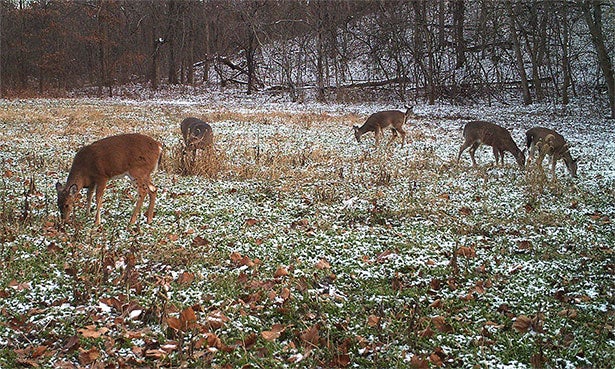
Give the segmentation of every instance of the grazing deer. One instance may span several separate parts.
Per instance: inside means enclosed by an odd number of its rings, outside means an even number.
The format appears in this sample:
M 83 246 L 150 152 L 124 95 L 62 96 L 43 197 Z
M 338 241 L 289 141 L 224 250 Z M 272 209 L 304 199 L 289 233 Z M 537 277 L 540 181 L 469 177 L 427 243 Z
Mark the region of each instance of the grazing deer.
M 211 126 L 205 122 L 199 119 L 192 117 L 184 119 L 181 123 L 181 129 L 186 149 L 188 149 L 194 152 L 198 149 L 205 149 L 211 147 L 213 144 L 213 132 Z
M 406 106 L 406 111 L 405 113 L 395 110 L 383 111 L 372 114 L 361 127 L 353 126 L 353 128 L 356 140 L 360 143 L 362 135 L 368 132 L 374 132 L 376 145 L 379 145 L 380 138 L 383 136 L 383 130 L 391 126 L 392 136 L 391 141 L 397 138 L 398 134 L 402 136 L 402 147 L 404 146 L 406 135 L 403 126 L 407 121 L 410 116 L 413 116 L 412 106 Z
M 537 150 L 538 152 L 537 165 L 540 170 L 544 172 L 542 166 L 542 162 L 547 154 L 550 155 L 552 164 L 551 171 L 552 177 L 555 181 L 555 170 L 557 161 L 562 158 L 565 163 L 568 171 L 575 179 L 577 176 L 577 166 L 578 160 L 574 160 L 571 155 L 569 150 L 569 146 L 562 135 L 553 130 L 542 127 L 534 127 L 526 132 L 526 144 L 529 149 L 528 164 L 534 156 Z
M 458 153 L 457 162 L 459 162 L 461 155 L 466 148 L 470 147 L 470 154 L 473 166 L 476 166 L 475 156 L 475 152 L 482 143 L 492 147 L 495 158 L 496 166 L 501 159 L 502 166 L 504 163 L 504 154 L 507 150 L 514 156 L 518 165 L 523 168 L 525 164 L 525 154 L 517 147 L 508 130 L 493 123 L 482 121 L 471 121 L 466 124 L 463 130 L 463 136 L 465 140 Z
M 123 134 L 105 138 L 83 147 L 75 155 L 65 186 L 58 182 L 56 185 L 58 205 L 62 219 L 65 223 L 71 214 L 78 194 L 82 188 L 87 188 L 87 203 L 86 213 L 90 215 L 90 208 L 93 192 L 96 191 L 96 213 L 95 224 L 99 226 L 101 219 L 102 196 L 109 180 L 126 175 L 135 183 L 138 191 L 138 199 L 129 224 L 134 224 L 139 214 L 146 194 L 149 194 L 149 206 L 147 212 L 147 224 L 152 220 L 157 189 L 151 182 L 151 173 L 156 170 L 162 156 L 162 144 L 147 136 L 139 134 Z

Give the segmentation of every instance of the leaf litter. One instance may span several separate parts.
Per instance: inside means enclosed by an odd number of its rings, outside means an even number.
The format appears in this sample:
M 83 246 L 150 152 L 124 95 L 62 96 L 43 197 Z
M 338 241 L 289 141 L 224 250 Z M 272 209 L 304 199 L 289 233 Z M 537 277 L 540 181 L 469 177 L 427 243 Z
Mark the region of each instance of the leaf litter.
M 296 104 L 272 101 L 247 106 L 230 99 L 220 104 L 237 115 L 213 123 L 217 148 L 226 153 L 226 164 L 216 179 L 178 175 L 163 169 L 153 176 L 159 192 L 153 224 L 126 228 L 130 205 L 124 194 L 132 191 L 127 181 L 116 180 L 105 198 L 102 227 L 96 230 L 79 207 L 74 225 L 61 228 L 57 222 L 54 182 L 63 181 L 76 148 L 99 137 L 128 130 L 150 134 L 170 146 L 179 144 L 179 123 L 184 116 L 216 111 L 223 106 L 204 101 L 132 101 L 74 99 L 6 101 L 2 119 L 8 133 L 2 140 L 2 246 L 3 268 L 0 305 L 0 366 L 63 367 L 111 365 L 115 367 L 186 366 L 236 367 L 252 363 L 277 366 L 368 367 L 491 366 L 521 368 L 539 365 L 604 367 L 614 360 L 613 276 L 615 145 L 613 125 L 580 109 L 584 101 L 565 109 L 553 105 L 476 107 L 442 105 L 416 107 L 417 118 L 409 124 L 409 142 L 404 149 L 395 144 L 376 148 L 368 136 L 361 145 L 354 142 L 346 112 L 365 117 L 373 110 L 390 106 Z M 523 142 L 524 132 L 540 120 L 556 128 L 572 142 L 573 157 L 581 157 L 580 178 L 573 181 L 559 163 L 556 184 L 520 171 L 509 156 L 505 167 L 494 167 L 490 149 L 477 151 L 478 168 L 471 168 L 468 158 L 455 162 L 464 120 L 456 117 L 488 119 L 510 128 L 517 143 Z M 95 122 L 70 129 L 58 116 L 74 116 L 81 105 L 79 116 L 95 120 L 98 112 L 108 112 L 105 125 L 97 128 Z M 48 109 L 57 112 L 44 122 L 35 120 Z M 38 193 L 28 193 L 29 180 L 33 179 Z M 178 108 L 171 115 L 159 106 Z M 285 120 L 301 114 L 296 125 Z M 114 121 L 113 110 L 122 111 Z

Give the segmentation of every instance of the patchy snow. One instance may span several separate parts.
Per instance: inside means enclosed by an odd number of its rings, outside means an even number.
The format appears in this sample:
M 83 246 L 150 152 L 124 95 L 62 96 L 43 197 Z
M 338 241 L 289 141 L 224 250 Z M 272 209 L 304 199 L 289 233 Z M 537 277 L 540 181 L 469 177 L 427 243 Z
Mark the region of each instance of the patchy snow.
M 352 339 L 365 336 L 366 343 L 353 345 L 352 360 L 363 360 L 376 352 L 389 363 L 431 354 L 436 347 L 444 347 L 448 358 L 464 367 L 474 363 L 497 368 L 528 368 L 534 342 L 541 337 L 553 341 L 551 361 L 565 367 L 594 365 L 614 343 L 605 332 L 598 341 L 593 333 L 608 326 L 586 326 L 588 321 L 607 321 L 614 311 L 612 261 L 615 207 L 615 124 L 600 117 L 598 106 L 582 99 L 566 107 L 548 103 L 522 107 L 495 104 L 491 106 L 416 105 L 417 117 L 408 123 L 409 143 L 375 149 L 370 134 L 361 145 L 355 141 L 350 127 L 377 110 L 404 107 L 379 104 L 296 104 L 277 96 L 234 97 L 221 91 L 205 96 L 159 97 L 137 101 L 84 99 L 0 101 L 2 109 L 30 112 L 35 118 L 1 120 L 0 157 L 3 167 L 3 219 L 16 230 L 3 233 L 3 255 L 19 273 L 1 278 L 8 295 L 0 300 L 0 308 L 12 311 L 0 316 L 0 343 L 24 348 L 19 329 L 8 323 L 15 316 L 26 316 L 30 332 L 50 327 L 67 337 L 93 316 L 98 324 L 107 324 L 121 336 L 114 320 L 130 321 L 130 328 L 166 337 L 159 309 L 169 309 L 174 317 L 185 306 L 197 306 L 199 323 L 223 326 L 214 332 L 228 345 L 279 323 L 290 327 L 282 342 L 300 344 L 301 331 L 317 323 L 333 336 Z M 224 153 L 227 166 L 217 179 L 177 175 L 163 169 L 152 177 L 159 189 L 153 225 L 140 224 L 138 231 L 125 227 L 132 210 L 134 191 L 126 180 L 116 180 L 105 195 L 102 230 L 96 230 L 78 207 L 79 228 L 55 229 L 55 182 L 65 180 L 73 154 L 79 146 L 112 132 L 135 130 L 156 136 L 169 150 L 180 143 L 178 124 L 183 116 L 224 116 L 213 123 L 217 149 Z M 537 124 L 555 128 L 571 141 L 573 157 L 581 157 L 578 179 L 571 179 L 560 162 L 557 168 L 558 183 L 537 180 L 517 167 L 508 153 L 505 167 L 493 167 L 491 149 L 477 150 L 478 168 L 472 168 L 467 153 L 456 163 L 463 124 L 472 119 L 491 120 L 510 129 L 517 144 L 524 142 L 524 131 Z M 542 316 L 544 333 L 516 334 L 510 325 L 520 315 Z M 278 346 L 276 355 L 295 363 L 313 360 L 308 350 Z M 417 336 L 435 316 L 445 316 L 452 328 L 426 338 Z M 37 193 L 30 196 L 30 221 L 19 221 L 29 178 L 34 178 Z M 125 313 L 101 300 L 105 296 L 140 303 Z M 386 338 L 365 323 L 369 314 L 379 314 Z M 575 343 L 561 343 L 556 333 L 563 329 L 573 331 Z M 559 312 L 573 307 L 583 319 L 565 319 Z M 483 326 L 493 342 L 478 349 L 474 344 L 483 338 Z M 193 273 L 196 280 L 183 286 L 179 281 L 184 273 Z M 143 349 L 153 341 L 132 338 L 132 344 Z M 139 355 L 123 348 L 116 354 L 133 359 Z M 280 265 L 289 271 L 288 277 L 273 277 Z M 300 123 L 287 121 L 301 114 L 314 114 Z M 73 106 L 98 112 L 83 117 Z M 218 316 L 206 317 L 217 308 L 231 321 Z M 470 256 L 457 252 L 464 247 L 474 252 Z M 226 355 L 216 347 L 215 357 Z M 234 253 L 248 260 L 233 260 Z M 195 236 L 208 240 L 199 245 Z

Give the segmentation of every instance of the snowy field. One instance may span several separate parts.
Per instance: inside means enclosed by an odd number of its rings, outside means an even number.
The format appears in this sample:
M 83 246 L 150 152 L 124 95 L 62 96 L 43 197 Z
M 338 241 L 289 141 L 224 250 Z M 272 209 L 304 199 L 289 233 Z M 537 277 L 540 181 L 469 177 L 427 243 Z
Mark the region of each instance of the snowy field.
M 358 145 L 350 128 L 377 110 L 403 109 L 403 105 L 291 104 L 275 98 L 216 95 L 175 99 L 154 96 L 146 100 L 111 100 L 81 99 L 0 101 L 0 175 L 0 232 L 2 269 L 0 289 L 0 367 L 98 368 L 259 367 L 356 367 L 393 368 L 462 367 L 467 368 L 610 367 L 615 360 L 615 256 L 615 122 L 603 119 L 600 110 L 590 102 L 576 102 L 565 108 L 559 105 L 483 106 L 417 105 L 407 127 L 408 141 L 402 149 L 398 142 L 375 148 L 371 133 Z M 82 206 L 77 208 L 75 224 L 59 227 L 55 183 L 64 182 L 77 148 L 110 134 L 143 132 L 165 143 L 166 156 L 161 168 L 152 178 L 159 191 L 153 223 L 128 227 L 136 192 L 125 179 L 115 181 L 105 194 L 101 227 L 95 227 Z M 467 151 L 456 164 L 463 124 L 472 119 L 490 120 L 509 129 L 518 145 L 523 149 L 526 130 L 537 125 L 554 128 L 570 141 L 573 158 L 581 157 L 576 180 L 570 177 L 560 161 L 555 182 L 531 168 L 522 171 L 507 152 L 504 167 L 495 167 L 490 147 L 477 150 L 478 167 L 472 168 Z M 179 122 L 188 115 L 205 119 L 213 126 L 219 167 L 212 175 L 181 176 L 175 171 L 180 143 Z

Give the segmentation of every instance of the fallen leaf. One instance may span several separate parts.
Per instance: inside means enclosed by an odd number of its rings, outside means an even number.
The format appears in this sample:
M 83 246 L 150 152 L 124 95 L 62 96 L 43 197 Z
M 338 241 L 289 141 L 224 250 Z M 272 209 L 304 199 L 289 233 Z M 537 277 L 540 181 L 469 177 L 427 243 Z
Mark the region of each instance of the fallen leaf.
M 259 220 L 253 218 L 249 218 L 247 219 L 246 219 L 245 223 L 247 224 L 245 225 L 251 226 L 255 225 L 260 222 L 259 221 Z
M 286 327 L 284 325 L 278 324 L 274 324 L 271 329 L 271 330 L 262 332 L 261 335 L 265 340 L 269 341 L 273 341 L 278 338 L 279 338 L 281 334 L 285 331 Z
M 89 365 L 100 357 L 100 351 L 96 348 L 95 347 L 88 350 L 80 349 L 81 351 L 79 354 L 79 363 L 82 365 Z
M 432 318 L 432 323 L 434 324 L 435 328 L 444 333 L 451 333 L 453 330 L 450 324 L 447 323 L 444 317 L 440 316 L 435 316 L 437 317 Z
M 187 308 L 183 310 L 180 314 L 181 330 L 185 332 L 186 332 L 195 327 L 197 320 L 196 314 L 195 313 L 192 307 L 187 307 Z
M 468 207 L 464 206 L 459 209 L 459 213 L 465 216 L 472 214 L 472 210 Z
M 367 321 L 369 327 L 374 327 L 379 325 L 381 318 L 375 315 L 369 315 Z
M 466 247 L 464 246 L 457 249 L 456 254 L 456 255 L 461 256 L 468 258 L 472 258 L 476 257 L 476 253 L 474 248 L 470 247 Z
M 575 309 L 571 308 L 572 309 L 565 309 L 559 312 L 558 315 L 559 316 L 561 317 L 565 317 L 573 319 L 577 317 L 578 313 L 579 312 Z
M 181 285 L 189 285 L 194 281 L 195 277 L 194 273 L 189 273 L 191 272 L 184 271 L 178 278 L 176 282 Z
M 532 319 L 524 315 L 517 316 L 512 326 L 513 328 L 514 329 L 521 333 L 525 333 L 530 327 L 532 323 Z
M 107 332 L 108 332 L 108 328 L 104 327 L 99 328 L 98 330 L 94 325 L 90 325 L 83 328 L 76 330 L 85 338 L 98 338 Z
M 326 269 L 330 269 L 331 267 L 329 262 L 328 262 L 324 259 L 319 259 L 321 260 L 317 262 L 316 267 L 316 268 L 321 270 Z
M 287 269 L 283 267 L 279 266 L 274 275 L 274 278 L 278 278 L 280 277 L 287 276 L 289 273 Z
M 307 344 L 311 346 L 317 347 L 320 339 L 317 325 L 314 325 L 304 330 L 300 335 L 301 340 L 305 342 Z

